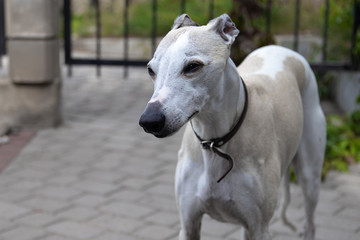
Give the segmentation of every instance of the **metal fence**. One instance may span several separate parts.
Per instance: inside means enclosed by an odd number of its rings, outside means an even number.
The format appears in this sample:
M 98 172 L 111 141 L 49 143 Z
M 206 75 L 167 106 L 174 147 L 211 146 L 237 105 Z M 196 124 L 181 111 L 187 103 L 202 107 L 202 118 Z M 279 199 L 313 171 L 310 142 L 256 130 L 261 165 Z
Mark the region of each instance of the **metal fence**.
M 6 47 L 5 30 L 5 19 L 4 12 L 5 14 L 4 5 L 4 0 L 0 0 L 0 61 L 2 55 L 5 55 L 6 51 Z
M 72 34 L 72 27 L 71 29 L 72 15 L 71 0 L 64 0 L 64 40 L 65 62 L 69 67 L 69 74 L 71 74 L 71 67 L 74 65 L 95 65 L 97 69 L 97 74 L 100 75 L 100 67 L 105 65 L 108 66 L 125 66 L 125 74 L 127 74 L 127 66 L 145 66 L 149 59 L 129 60 L 129 8 L 130 0 L 123 0 L 124 6 L 123 20 L 124 54 L 121 59 L 106 59 L 101 56 L 101 34 L 102 30 L 100 0 L 92 0 L 93 6 L 95 10 L 95 26 L 96 56 L 92 58 L 73 57 Z M 360 0 L 353 0 L 353 19 L 352 30 L 350 56 L 347 62 L 329 62 L 327 58 L 329 19 L 330 5 L 329 0 L 325 0 L 324 10 L 324 23 L 322 31 L 322 61 L 319 63 L 311 63 L 312 67 L 316 70 L 356 70 L 359 66 L 358 59 L 355 54 L 355 49 L 360 47 L 356 40 L 359 34 L 360 22 Z M 150 9 L 152 16 L 152 27 L 150 37 L 152 40 L 152 52 L 155 52 L 157 32 L 158 13 L 157 0 L 152 0 L 152 8 Z M 300 35 L 299 35 L 301 0 L 296 0 L 294 12 L 295 19 L 294 28 L 294 50 L 298 50 Z M 6 53 L 4 14 L 4 0 L 0 0 L 0 56 Z M 266 25 L 265 32 L 271 33 L 271 22 L 272 0 L 266 0 L 266 9 L 265 13 Z M 209 11 L 208 15 L 210 19 L 214 17 L 214 0 L 209 0 Z M 186 0 L 180 0 L 179 13 L 186 12 Z

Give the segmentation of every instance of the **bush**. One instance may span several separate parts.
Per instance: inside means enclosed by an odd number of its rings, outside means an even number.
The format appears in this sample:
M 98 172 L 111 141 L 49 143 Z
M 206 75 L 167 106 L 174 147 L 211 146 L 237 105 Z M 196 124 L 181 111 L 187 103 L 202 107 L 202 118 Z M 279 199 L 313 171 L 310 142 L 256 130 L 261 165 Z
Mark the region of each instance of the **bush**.
M 325 157 L 324 165 L 323 170 L 323 178 L 328 171 L 332 169 L 341 171 L 346 172 L 349 164 L 353 164 L 360 161 L 360 109 L 349 115 L 341 117 L 341 116 L 332 115 L 327 117 L 327 139 Z M 360 97 L 358 97 L 358 101 L 360 102 Z

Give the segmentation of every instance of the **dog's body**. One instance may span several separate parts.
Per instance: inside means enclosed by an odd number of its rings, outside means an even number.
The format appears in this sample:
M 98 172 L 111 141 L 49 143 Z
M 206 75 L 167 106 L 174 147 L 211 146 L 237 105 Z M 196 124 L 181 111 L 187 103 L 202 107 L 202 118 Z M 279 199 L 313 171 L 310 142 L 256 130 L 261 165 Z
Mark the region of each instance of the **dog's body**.
M 295 52 L 276 46 L 263 47 L 250 54 L 237 69 L 229 57 L 229 49 L 238 32 L 229 17 L 225 14 L 213 20 L 206 26 L 196 27 L 188 16 L 182 15 L 176 20 L 172 30 L 162 41 L 149 65 L 149 71 L 155 81 L 155 92 L 139 122 L 145 130 L 159 137 L 164 137 L 174 132 L 191 119 L 192 127 L 188 123 L 183 139 L 176 171 L 176 192 L 181 220 L 180 240 L 200 240 L 200 229 L 202 217 L 205 213 L 220 221 L 236 223 L 245 226 L 247 239 L 262 240 L 271 239 L 268 228 L 278 201 L 278 191 L 282 177 L 286 174 L 291 162 L 303 190 L 306 210 L 306 221 L 304 239 L 314 239 L 313 218 L 318 196 L 326 136 L 326 123 L 319 102 L 315 77 L 305 59 Z M 245 87 L 248 93 L 247 111 L 241 127 L 230 141 L 220 148 L 234 159 L 234 168 L 220 183 L 216 182 L 228 167 L 228 163 L 220 156 L 209 149 L 202 148 L 194 132 L 206 140 L 224 136 L 235 124 L 244 110 L 245 102 Z

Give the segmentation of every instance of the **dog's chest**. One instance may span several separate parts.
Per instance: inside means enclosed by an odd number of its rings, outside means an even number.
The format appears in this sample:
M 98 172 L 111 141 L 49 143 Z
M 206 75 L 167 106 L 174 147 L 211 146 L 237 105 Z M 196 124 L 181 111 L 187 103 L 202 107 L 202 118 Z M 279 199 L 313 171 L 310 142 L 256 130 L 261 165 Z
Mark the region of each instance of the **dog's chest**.
M 213 218 L 219 221 L 225 222 L 229 222 L 237 224 L 245 224 L 246 209 L 252 208 L 251 204 L 252 200 L 252 196 L 245 190 L 246 188 L 241 184 L 234 185 L 230 183 L 232 179 L 225 179 L 219 183 L 211 181 L 204 176 L 200 178 L 197 195 L 199 198 L 203 208 L 205 212 Z

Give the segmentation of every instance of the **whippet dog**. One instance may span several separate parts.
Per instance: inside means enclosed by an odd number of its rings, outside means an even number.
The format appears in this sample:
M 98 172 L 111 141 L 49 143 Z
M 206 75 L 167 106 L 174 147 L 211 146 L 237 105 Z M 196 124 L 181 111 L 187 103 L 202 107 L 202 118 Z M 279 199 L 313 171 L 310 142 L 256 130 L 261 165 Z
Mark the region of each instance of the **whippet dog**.
M 148 64 L 148 71 L 154 83 L 154 92 L 139 122 L 145 131 L 161 138 L 166 137 L 174 133 L 187 123 L 181 147 L 178 154 L 175 190 L 181 221 L 181 230 L 179 236 L 181 240 L 200 240 L 200 230 L 202 217 L 205 213 L 220 221 L 241 224 L 245 229 L 246 239 L 263 240 L 270 240 L 269 223 L 277 206 L 279 189 L 284 174 L 288 179 L 289 165 L 293 166 L 304 196 L 306 218 L 303 238 L 307 240 L 314 239 L 315 232 L 314 221 L 314 213 L 318 200 L 319 191 L 326 138 L 326 122 L 319 101 L 316 79 L 307 61 L 297 53 L 279 46 L 267 46 L 252 52 L 237 68 L 229 57 L 231 46 L 239 32 L 228 15 L 224 14 L 210 21 L 207 25 L 201 26 L 191 20 L 185 13 L 176 19 L 171 30 L 160 43 L 153 57 Z

